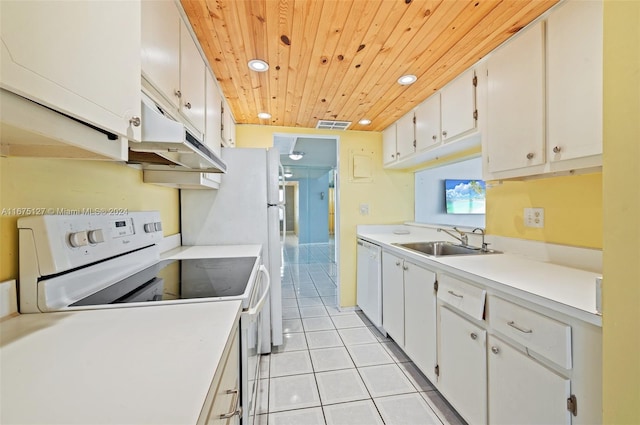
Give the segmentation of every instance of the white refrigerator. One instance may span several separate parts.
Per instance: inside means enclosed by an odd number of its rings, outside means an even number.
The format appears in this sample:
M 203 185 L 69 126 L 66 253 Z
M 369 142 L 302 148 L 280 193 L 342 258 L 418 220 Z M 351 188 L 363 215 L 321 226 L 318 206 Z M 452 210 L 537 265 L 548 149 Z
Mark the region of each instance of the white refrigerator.
M 283 341 L 281 285 L 282 250 L 286 230 L 280 233 L 280 217 L 286 217 L 284 201 L 280 194 L 284 184 L 284 178 L 278 150 L 274 149 L 240 148 L 222 148 L 222 158 L 227 164 L 227 173 L 223 175 L 219 190 L 181 190 L 181 228 L 183 245 L 262 244 L 263 264 L 267 267 L 271 279 L 270 302 L 265 305 L 263 313 L 262 352 L 267 353 L 271 351 L 271 345 L 281 345 Z

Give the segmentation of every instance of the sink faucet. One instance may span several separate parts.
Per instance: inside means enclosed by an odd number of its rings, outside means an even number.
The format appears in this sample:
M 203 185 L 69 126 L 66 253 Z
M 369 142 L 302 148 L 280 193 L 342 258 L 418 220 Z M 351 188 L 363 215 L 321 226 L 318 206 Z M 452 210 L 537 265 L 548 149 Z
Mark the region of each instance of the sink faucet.
M 457 236 L 451 232 L 446 229 L 442 228 L 437 228 L 437 231 L 440 232 L 442 231 L 446 233 L 456 239 L 460 241 L 463 246 L 468 246 L 468 238 L 467 234 L 455 227 L 453 227 L 453 231 L 454 230 L 461 236 Z
M 488 250 L 488 243 L 485 243 L 485 230 L 481 228 L 476 228 L 474 229 L 473 229 L 472 233 L 476 233 L 477 230 L 481 232 L 480 233 L 482 237 L 482 242 L 481 249 L 483 252 L 487 252 Z

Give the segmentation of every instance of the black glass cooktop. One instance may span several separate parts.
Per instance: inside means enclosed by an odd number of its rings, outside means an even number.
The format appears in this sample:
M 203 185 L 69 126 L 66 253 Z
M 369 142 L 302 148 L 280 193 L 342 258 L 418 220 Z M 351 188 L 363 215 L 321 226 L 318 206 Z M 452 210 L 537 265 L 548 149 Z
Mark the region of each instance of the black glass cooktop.
M 249 280 L 257 258 L 253 257 L 234 257 L 228 258 L 170 260 L 163 260 L 153 265 L 75 303 L 71 306 L 84 306 L 151 301 L 164 301 L 200 298 L 241 297 L 245 294 Z

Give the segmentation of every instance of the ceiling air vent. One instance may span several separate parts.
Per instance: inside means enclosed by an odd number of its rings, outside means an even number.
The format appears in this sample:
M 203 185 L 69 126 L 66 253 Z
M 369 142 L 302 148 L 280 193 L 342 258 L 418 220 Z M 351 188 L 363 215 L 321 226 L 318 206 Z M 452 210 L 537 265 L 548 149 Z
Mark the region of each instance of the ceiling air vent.
M 324 120 L 319 120 L 316 127 L 317 129 L 338 130 L 346 130 L 351 124 L 351 122 L 344 121 Z

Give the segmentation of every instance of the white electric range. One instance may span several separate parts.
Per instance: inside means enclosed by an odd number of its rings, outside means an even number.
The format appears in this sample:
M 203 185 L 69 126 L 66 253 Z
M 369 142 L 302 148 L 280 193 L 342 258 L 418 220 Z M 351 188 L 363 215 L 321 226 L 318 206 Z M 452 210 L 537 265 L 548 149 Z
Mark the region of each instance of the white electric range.
M 261 311 L 269 295 L 270 280 L 267 270 L 261 263 L 261 245 L 181 247 L 161 257 L 158 244 L 162 239 L 162 229 L 159 212 L 146 212 L 133 212 L 123 215 L 58 215 L 25 217 L 18 220 L 20 262 L 19 301 L 21 313 L 41 313 L 71 310 L 139 307 L 228 300 L 241 300 L 243 310 L 240 321 L 241 391 L 236 412 L 244 423 L 253 423 L 255 412 L 255 401 L 259 376 L 259 359 Z

